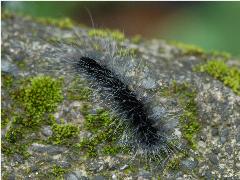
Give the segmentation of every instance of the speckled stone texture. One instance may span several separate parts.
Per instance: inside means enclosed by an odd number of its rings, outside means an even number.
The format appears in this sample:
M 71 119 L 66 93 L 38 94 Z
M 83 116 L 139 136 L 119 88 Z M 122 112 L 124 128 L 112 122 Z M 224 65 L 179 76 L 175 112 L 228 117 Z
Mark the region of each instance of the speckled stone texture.
M 2 153 L 2 175 L 3 179 L 43 179 L 47 177 L 40 175 L 48 172 L 54 164 L 69 170 L 62 177 L 68 180 L 87 179 L 155 179 L 199 179 L 240 179 L 240 97 L 235 94 L 231 89 L 223 85 L 223 83 L 204 73 L 193 72 L 193 67 L 206 61 L 202 56 L 194 55 L 186 55 L 182 54 L 180 49 L 162 40 L 155 39 L 138 44 L 134 44 L 127 40 L 123 45 L 128 48 L 135 48 L 143 60 L 157 76 L 152 79 L 146 79 L 143 84 L 144 88 L 149 89 L 164 82 L 171 83 L 174 79 L 178 83 L 182 83 L 187 82 L 196 88 L 197 95 L 195 101 L 197 102 L 198 118 L 201 128 L 197 136 L 197 148 L 194 150 L 189 150 L 189 156 L 180 160 L 179 167 L 173 170 L 169 169 L 158 173 L 136 167 L 134 171 L 123 171 L 124 167 L 117 165 L 122 161 L 126 161 L 123 155 L 99 157 L 91 159 L 87 159 L 76 153 L 69 147 L 45 144 L 41 144 L 41 138 L 43 140 L 52 135 L 52 129 L 48 126 L 42 127 L 40 131 L 32 134 L 27 137 L 33 139 L 32 144 L 28 145 L 29 158 L 25 159 L 18 154 L 9 157 Z M 51 71 L 51 67 L 47 63 L 50 57 L 47 52 L 51 51 L 53 47 L 46 40 L 55 37 L 69 37 L 74 34 L 72 29 L 64 30 L 56 27 L 39 24 L 32 20 L 16 16 L 7 18 L 1 20 L 2 32 L 1 57 L 1 72 L 12 74 L 17 79 L 34 76 L 43 73 L 57 77 L 60 71 Z M 71 119 L 71 122 L 78 124 L 84 123 L 84 116 L 80 113 L 81 101 L 64 101 L 58 109 L 55 115 L 60 116 L 65 119 Z M 9 100 L 4 97 L 6 89 L 2 88 L 2 108 L 7 106 Z M 240 68 L 240 61 L 232 58 L 225 62 L 230 65 L 234 64 Z M 78 33 L 87 34 L 87 29 L 80 27 L 75 27 Z M 5 142 L 4 137 L 7 129 L 2 128 L 2 141 Z M 35 142 L 34 143 L 34 139 L 39 139 Z M 67 84 L 64 88 L 68 88 Z

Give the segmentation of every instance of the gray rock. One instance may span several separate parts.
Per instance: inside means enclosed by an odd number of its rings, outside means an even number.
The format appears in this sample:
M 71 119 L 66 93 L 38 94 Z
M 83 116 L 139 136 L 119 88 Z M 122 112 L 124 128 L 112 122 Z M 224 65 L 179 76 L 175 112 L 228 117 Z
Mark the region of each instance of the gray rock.
M 239 119 L 240 97 L 233 92 L 231 88 L 225 86 L 224 83 L 205 73 L 193 71 L 193 68 L 212 59 L 219 59 L 209 54 L 202 54 L 191 52 L 190 54 L 184 53 L 184 50 L 163 40 L 156 39 L 152 41 L 145 41 L 138 45 L 132 43 L 128 40 L 121 43 L 126 49 L 133 47 L 137 49 L 139 58 L 133 58 L 124 57 L 123 61 L 129 61 L 128 71 L 127 77 L 134 79 L 132 88 L 140 84 L 143 91 L 143 93 L 156 95 L 156 103 L 152 106 L 161 108 L 156 109 L 156 116 L 161 117 L 165 115 L 166 111 L 180 112 L 168 118 L 166 120 L 170 129 L 176 130 L 181 143 L 184 143 L 181 147 L 188 152 L 189 158 L 180 160 L 180 168 L 173 172 L 166 171 L 164 175 L 160 172 L 149 171 L 149 176 L 155 178 L 160 177 L 163 179 L 202 179 L 200 178 L 212 179 L 216 178 L 221 179 L 240 179 L 239 170 L 240 167 L 239 152 L 240 133 L 239 128 L 240 123 Z M 2 71 L 9 72 L 19 79 L 29 77 L 45 74 L 55 77 L 64 76 L 64 94 L 68 90 L 71 80 L 75 78 L 74 73 L 69 73 L 67 68 L 70 64 L 58 64 L 60 59 L 52 56 L 56 51 L 62 50 L 49 43 L 49 39 L 73 38 L 75 29 L 80 36 L 80 43 L 85 42 L 79 51 L 94 51 L 90 44 L 94 44 L 88 35 L 89 29 L 78 26 L 73 29 L 62 29 L 52 25 L 50 26 L 39 23 L 32 19 L 15 16 L 8 18 L 2 19 L 2 63 L 1 65 Z M 139 177 L 144 178 L 144 172 L 140 166 L 146 164 L 138 164 L 138 157 L 136 156 L 134 161 L 130 161 L 133 156 L 126 154 L 117 155 L 119 161 L 112 162 L 115 168 L 107 168 L 106 162 L 109 157 L 99 155 L 95 158 L 86 158 L 85 153 L 82 149 L 70 147 L 65 145 L 58 146 L 52 145 L 47 145 L 46 138 L 53 134 L 48 126 L 40 127 L 41 132 L 37 131 L 31 134 L 27 134 L 22 143 L 28 146 L 31 156 L 23 162 L 20 157 L 9 156 L 4 156 L 4 161 L 2 171 L 5 174 L 10 174 L 17 179 L 22 179 L 29 175 L 29 179 L 45 179 L 39 175 L 50 173 L 53 165 L 59 165 L 65 168 L 69 168 L 71 173 L 67 174 L 64 178 L 77 179 L 83 178 L 85 174 L 95 175 L 95 178 L 104 178 L 96 174 L 102 174 L 106 175 L 106 179 L 110 179 L 114 173 L 118 179 L 123 179 L 123 173 L 128 172 L 126 176 L 133 179 L 142 173 Z M 178 83 L 187 83 L 196 90 L 196 95 L 195 99 L 198 116 L 197 119 L 201 126 L 195 140 L 197 146 L 194 150 L 187 144 L 182 135 L 181 123 L 177 123 L 183 112 L 176 111 L 183 110 L 177 97 L 162 97 L 159 93 L 159 85 L 164 87 L 172 83 L 174 79 Z M 75 107 L 66 98 L 56 112 L 57 120 L 63 118 L 65 122 L 80 125 L 84 122 L 83 117 L 78 109 L 79 105 Z M 146 70 L 138 74 L 130 71 L 134 65 L 132 58 L 137 63 L 140 58 L 146 65 Z M 2 88 L 2 100 L 5 108 L 10 103 L 7 95 L 6 89 Z M 133 167 L 138 173 L 131 172 L 126 167 L 126 170 L 120 169 L 125 163 L 129 163 L 129 167 Z M 229 60 L 238 67 L 240 67 L 240 61 L 233 58 Z M 27 65 L 24 71 L 18 66 L 20 61 Z M 116 41 L 108 40 L 105 46 L 112 45 L 116 45 Z M 70 47 L 65 47 L 63 53 L 72 52 Z M 99 52 L 95 51 L 90 54 L 95 57 L 99 57 Z M 92 135 L 88 132 L 80 132 L 88 137 Z M 12 147 L 3 137 L 2 141 Z M 29 164 L 31 173 L 27 175 Z M 199 157 L 198 161 L 194 160 L 197 155 Z M 171 150 L 164 147 L 163 151 Z M 125 69 L 122 67 L 116 67 L 116 69 Z M 74 172 L 77 168 L 79 173 Z M 90 45 L 85 48 L 85 44 Z M 84 103 L 79 100 L 79 104 Z M 219 58 L 220 61 L 225 58 Z M 75 121 L 76 117 L 80 119 Z M 104 43 L 104 39 L 100 38 Z M 15 162 L 21 163 L 20 165 Z
M 10 174 L 12 175 L 9 175 L 8 180 L 15 180 L 16 179 L 14 174 Z
M 31 171 L 34 172 L 38 171 L 38 167 L 36 165 L 32 165 L 34 166 L 31 166 Z
M 240 142 L 240 131 L 236 136 L 236 140 L 239 144 Z
M 215 165 L 219 164 L 218 163 L 218 156 L 215 154 L 210 154 L 209 157 L 210 162 Z
M 53 155 L 62 153 L 67 150 L 66 149 L 66 148 L 55 146 L 49 145 L 45 145 L 41 144 L 33 143 L 31 147 L 30 146 L 30 150 L 31 150 L 38 153 L 45 153 L 45 152 L 49 154 L 49 155 Z
M 194 158 L 190 158 L 188 159 L 182 160 L 180 164 L 180 165 L 183 169 L 192 170 L 195 168 L 196 168 L 197 164 L 198 164 L 197 160 L 193 159 Z
M 70 174 L 65 175 L 65 180 L 79 180 L 79 178 L 75 175 L 77 174 L 72 173 L 68 173 Z
M 62 162 L 58 162 L 58 165 L 62 167 L 63 168 L 70 168 L 71 166 L 71 164 L 70 163 L 65 161 L 60 161 Z
M 50 126 L 44 126 L 42 129 L 43 136 L 44 135 L 47 137 L 52 136 L 52 132 L 53 133 Z
M 212 130 L 212 136 L 217 136 L 218 134 L 218 128 L 212 128 L 211 132 Z
M 228 155 L 232 155 L 233 151 L 232 147 L 230 145 L 226 145 L 225 149 L 228 154 Z
M 14 161 L 19 163 L 22 164 L 24 163 L 24 160 L 22 156 L 18 154 L 15 154 L 13 157 Z
M 13 74 L 14 70 L 15 72 L 17 68 L 16 65 L 13 64 L 9 62 L 4 60 L 5 59 L 2 59 L 1 66 L 1 71 L 6 72 L 12 73 Z
M 212 180 L 214 176 L 212 175 L 211 171 L 207 170 L 205 173 L 205 176 L 204 177 L 208 180 Z
M 95 176 L 94 175 L 93 180 L 105 180 L 107 179 L 102 176 Z
M 152 78 L 147 78 L 149 79 L 145 79 L 142 84 L 143 87 L 147 89 L 152 89 L 156 88 L 157 84 L 156 83 Z

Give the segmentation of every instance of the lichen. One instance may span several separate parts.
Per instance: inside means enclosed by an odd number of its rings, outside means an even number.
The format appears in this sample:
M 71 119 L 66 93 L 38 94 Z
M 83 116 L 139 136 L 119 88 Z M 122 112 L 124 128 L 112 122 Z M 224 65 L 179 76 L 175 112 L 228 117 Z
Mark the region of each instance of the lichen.
M 229 87 L 238 95 L 240 95 L 240 72 L 238 68 L 236 67 L 229 67 L 223 62 L 225 61 L 211 60 L 206 63 L 198 66 L 194 68 L 195 71 L 204 72 L 205 72 L 217 79 L 224 83 L 225 85 Z
M 88 35 L 91 37 L 109 38 L 113 38 L 112 39 L 117 41 L 120 42 L 125 40 L 125 35 L 121 32 L 117 30 L 101 29 L 92 29 L 88 31 Z

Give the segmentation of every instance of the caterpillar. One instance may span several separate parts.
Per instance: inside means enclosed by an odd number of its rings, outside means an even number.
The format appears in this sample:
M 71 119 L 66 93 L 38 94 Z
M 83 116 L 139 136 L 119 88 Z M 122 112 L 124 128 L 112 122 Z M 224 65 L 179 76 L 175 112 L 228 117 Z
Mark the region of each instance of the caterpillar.
M 108 98 L 116 103 L 119 110 L 117 111 L 122 112 L 121 118 L 124 118 L 128 120 L 129 127 L 136 130 L 135 137 L 139 139 L 139 143 L 145 146 L 152 146 L 156 145 L 159 140 L 164 142 L 165 140 L 159 137 L 157 133 L 157 128 L 153 126 L 154 124 L 153 120 L 148 117 L 147 116 L 145 108 L 143 102 L 137 99 L 137 97 L 135 93 L 129 89 L 129 87 L 121 81 L 120 81 L 116 75 L 105 67 L 100 65 L 94 60 L 87 57 L 81 57 L 76 63 L 75 67 L 78 72 L 82 73 L 90 79 L 92 80 L 96 87 L 101 87 L 103 92 L 103 93 L 111 95 Z
M 54 57 L 58 63 L 59 67 L 63 68 L 66 74 L 68 73 L 85 78 L 96 94 L 100 96 L 100 100 L 112 113 L 118 117 L 118 123 L 123 125 L 125 129 L 121 139 L 123 144 L 127 144 L 131 147 L 132 151 L 147 158 L 150 157 L 159 158 L 163 162 L 171 157 L 174 153 L 174 152 L 179 150 L 178 138 L 173 134 L 174 128 L 168 127 L 168 123 L 177 120 L 172 117 L 172 113 L 163 106 L 154 100 L 154 96 L 150 98 L 150 94 L 146 88 L 142 87 L 143 81 L 150 77 L 148 67 L 141 65 L 141 61 L 135 57 L 127 56 L 122 56 L 118 53 L 120 48 L 119 44 L 111 39 L 94 38 L 81 36 L 81 37 L 78 36 L 76 41 L 72 43 L 61 42 L 57 44 L 56 51 Z

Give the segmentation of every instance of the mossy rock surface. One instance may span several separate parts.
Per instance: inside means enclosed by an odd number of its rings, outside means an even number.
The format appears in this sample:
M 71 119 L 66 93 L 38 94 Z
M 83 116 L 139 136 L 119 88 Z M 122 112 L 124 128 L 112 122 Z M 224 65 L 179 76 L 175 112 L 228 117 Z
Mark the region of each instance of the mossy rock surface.
M 160 39 L 146 41 L 142 39 L 136 43 L 126 38 L 121 32 L 99 29 L 90 29 L 75 25 L 68 19 L 61 21 L 39 20 L 13 15 L 8 13 L 3 16 L 2 22 L 2 95 L 1 125 L 2 133 L 2 179 L 78 179 L 84 178 L 125 179 L 222 179 L 226 178 L 235 179 L 240 179 L 240 112 L 239 79 L 240 60 L 234 58 L 225 53 L 207 53 L 197 47 L 175 43 L 170 43 Z M 141 158 L 135 158 L 133 162 L 129 163 L 132 156 L 131 151 L 115 146 L 116 141 L 115 137 L 111 136 L 112 130 L 111 121 L 115 118 L 110 116 L 108 111 L 102 107 L 97 107 L 89 98 L 92 92 L 82 80 L 76 80 L 71 74 L 63 75 L 60 69 L 49 64 L 50 56 L 49 52 L 54 51 L 54 47 L 49 43 L 74 34 L 73 27 L 86 38 L 97 36 L 101 38 L 113 37 L 112 41 L 123 44 L 123 48 L 119 52 L 120 56 L 130 56 L 134 58 L 141 57 L 142 61 L 149 66 L 154 75 L 151 79 L 147 79 L 144 85 L 147 90 L 151 84 L 159 86 L 157 93 L 162 99 L 182 107 L 182 111 L 179 117 L 179 130 L 185 142 L 186 151 L 177 153 L 172 159 L 160 172 L 152 171 Z M 88 142 L 88 136 L 92 138 Z M 214 69 L 215 65 L 220 68 Z

